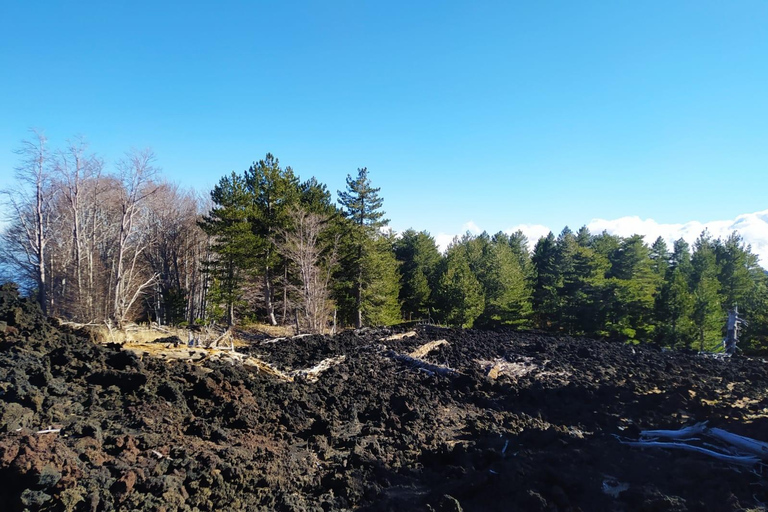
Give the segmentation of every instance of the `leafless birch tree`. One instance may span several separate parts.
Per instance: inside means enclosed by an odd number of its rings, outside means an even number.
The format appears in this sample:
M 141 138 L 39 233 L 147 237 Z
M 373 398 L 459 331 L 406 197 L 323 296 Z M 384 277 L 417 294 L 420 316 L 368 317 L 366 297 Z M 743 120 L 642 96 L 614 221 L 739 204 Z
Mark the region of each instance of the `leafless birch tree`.
M 294 229 L 285 229 L 280 232 L 282 240 L 277 247 L 281 253 L 297 267 L 300 284 L 299 288 L 301 317 L 307 331 L 313 333 L 325 333 L 332 306 L 330 299 L 330 281 L 333 267 L 336 263 L 337 255 L 338 238 L 334 239 L 328 247 L 323 247 L 321 240 L 328 218 L 321 215 L 307 212 L 299 208 L 295 208 L 289 213 Z
M 135 228 L 138 221 L 145 220 L 140 217 L 142 204 L 149 197 L 156 193 L 159 187 L 152 181 L 158 171 L 153 165 L 156 157 L 151 150 L 134 151 L 128 153 L 124 159 L 118 162 L 118 173 L 123 186 L 119 199 L 119 205 L 121 213 L 115 266 L 113 319 L 118 327 L 122 327 L 130 309 L 141 296 L 157 279 L 157 274 L 153 274 L 146 279 L 140 273 L 141 254 L 147 247 L 147 239 L 142 237 L 141 231 Z
M 58 187 L 62 194 L 67 209 L 71 235 L 70 243 L 72 267 L 69 272 L 74 283 L 74 292 L 70 295 L 72 304 L 79 310 L 74 312 L 77 317 L 85 317 L 93 314 L 92 308 L 93 274 L 92 254 L 87 251 L 87 241 L 85 231 L 88 213 L 98 206 L 98 186 L 103 168 L 103 161 L 95 156 L 87 154 L 88 146 L 84 139 L 80 137 L 70 141 L 66 149 L 58 153 L 55 162 L 56 177 L 59 181 Z
M 22 141 L 22 147 L 16 152 L 21 158 L 21 165 L 15 169 L 17 181 L 20 185 L 17 189 L 3 191 L 11 210 L 13 230 L 15 231 L 15 251 L 11 248 L 6 248 L 7 253 L 15 253 L 15 260 L 26 268 L 35 283 L 37 299 L 45 314 L 51 309 L 48 292 L 48 277 L 46 271 L 46 253 L 49 240 L 49 229 L 52 212 L 51 203 L 56 190 L 51 185 L 50 158 L 46 138 L 42 132 L 33 130 L 31 139 Z

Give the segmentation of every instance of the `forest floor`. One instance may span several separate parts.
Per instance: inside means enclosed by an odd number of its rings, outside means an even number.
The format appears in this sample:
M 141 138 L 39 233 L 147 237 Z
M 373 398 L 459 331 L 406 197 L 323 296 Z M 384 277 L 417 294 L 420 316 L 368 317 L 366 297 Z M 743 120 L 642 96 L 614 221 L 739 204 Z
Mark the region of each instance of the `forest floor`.
M 768 498 L 768 474 L 719 461 L 696 452 L 633 447 L 618 439 L 637 439 L 642 429 L 676 429 L 698 422 L 768 442 L 768 363 L 741 357 L 722 360 L 640 346 L 523 332 L 454 330 L 423 326 L 411 331 L 366 330 L 329 337 L 307 336 L 277 340 L 253 340 L 247 354 L 261 365 L 238 364 L 220 359 L 169 360 L 139 355 L 116 344 L 98 345 L 73 330 L 53 327 L 42 319 L 31 304 L 0 289 L 0 343 L 0 510 L 208 510 L 432 510 L 436 511 L 553 510 L 611 511 L 760 510 Z

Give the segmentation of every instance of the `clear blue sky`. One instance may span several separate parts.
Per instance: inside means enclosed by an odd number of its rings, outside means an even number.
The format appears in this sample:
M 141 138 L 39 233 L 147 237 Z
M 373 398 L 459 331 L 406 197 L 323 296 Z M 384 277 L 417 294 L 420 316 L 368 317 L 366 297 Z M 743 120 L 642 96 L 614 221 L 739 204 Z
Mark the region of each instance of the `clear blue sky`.
M 768 3 L 764 1 L 446 1 L 259 1 L 221 2 L 93 1 L 65 2 L 5 0 L 0 8 L 0 186 L 5 186 L 17 160 L 12 151 L 32 126 L 44 129 L 54 146 L 79 133 L 110 163 L 129 147 L 153 147 L 167 178 L 206 191 L 226 172 L 241 171 L 270 151 L 305 178 L 314 175 L 335 193 L 358 167 L 367 166 L 382 195 L 394 230 L 412 227 L 451 234 L 469 220 L 492 232 L 523 223 L 578 227 L 596 217 L 610 219 L 633 214 L 663 222 L 723 219 L 768 208 Z

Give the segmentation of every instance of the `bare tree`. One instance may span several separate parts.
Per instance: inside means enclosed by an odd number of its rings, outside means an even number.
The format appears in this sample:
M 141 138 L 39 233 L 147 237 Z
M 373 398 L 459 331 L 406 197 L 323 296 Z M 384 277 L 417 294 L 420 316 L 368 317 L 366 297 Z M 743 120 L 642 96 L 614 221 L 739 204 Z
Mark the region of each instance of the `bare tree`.
M 46 137 L 41 131 L 32 130 L 33 137 L 29 140 L 24 140 L 17 153 L 21 158 L 21 165 L 15 169 L 19 189 L 3 191 L 11 208 L 12 221 L 14 225 L 8 232 L 14 232 L 14 239 L 9 241 L 15 243 L 17 250 L 9 250 L 15 255 L 14 260 L 27 270 L 32 277 L 36 287 L 37 300 L 46 314 L 51 308 L 48 292 L 49 285 L 46 270 L 46 252 L 49 239 L 49 229 L 52 214 L 51 203 L 56 190 L 51 186 L 51 178 L 49 156 Z
M 103 168 L 103 161 L 95 156 L 86 154 L 88 147 L 82 136 L 68 142 L 66 150 L 58 152 L 54 166 L 57 178 L 61 181 L 58 186 L 62 193 L 68 213 L 68 219 L 72 236 L 70 244 L 72 267 L 71 272 L 75 287 L 71 302 L 79 309 L 77 316 L 87 315 L 86 311 L 91 309 L 90 305 L 92 289 L 84 284 L 84 266 L 87 270 L 90 266 L 83 263 L 86 261 L 85 252 L 86 242 L 84 234 L 84 225 L 87 215 L 87 208 L 93 208 L 98 204 L 95 197 L 99 189 L 93 186 L 100 178 Z M 92 272 L 88 283 L 92 285 Z
M 155 293 L 152 301 L 155 317 L 160 323 L 174 323 L 183 320 L 194 321 L 188 314 L 190 308 L 194 308 L 196 302 L 188 296 L 198 292 L 196 280 L 200 278 L 200 268 L 207 242 L 204 232 L 197 224 L 200 205 L 198 198 L 191 191 L 181 191 L 178 186 L 163 182 L 148 204 L 150 219 L 149 232 L 151 242 L 144 254 L 153 272 L 159 276 L 155 286 Z
M 294 229 L 285 229 L 280 232 L 282 240 L 278 245 L 278 250 L 298 268 L 301 319 L 310 333 L 321 333 L 325 332 L 332 308 L 330 297 L 330 282 L 332 270 L 337 261 L 338 236 L 326 248 L 321 241 L 328 220 L 327 216 L 311 213 L 299 208 L 295 208 L 289 213 Z
M 121 214 L 115 264 L 114 293 L 114 305 L 112 317 L 118 327 L 122 327 L 131 308 L 147 288 L 151 287 L 158 276 L 153 274 L 147 278 L 141 275 L 140 260 L 141 253 L 146 249 L 146 238 L 142 238 L 142 232 L 136 228 L 137 220 L 147 220 L 140 218 L 141 206 L 146 199 L 156 193 L 159 187 L 152 181 L 158 171 L 153 165 L 156 157 L 151 150 L 135 151 L 130 152 L 117 164 L 120 180 L 123 186 L 119 200 L 119 205 Z

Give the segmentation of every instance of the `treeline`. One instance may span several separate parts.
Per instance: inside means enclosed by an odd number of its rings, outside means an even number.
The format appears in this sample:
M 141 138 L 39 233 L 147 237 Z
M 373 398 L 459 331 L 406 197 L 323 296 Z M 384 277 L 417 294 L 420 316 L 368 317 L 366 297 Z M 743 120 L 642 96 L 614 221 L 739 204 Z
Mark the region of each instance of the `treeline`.
M 565 333 L 640 342 L 652 342 L 664 346 L 712 351 L 721 349 L 727 310 L 735 306 L 750 323 L 743 333 L 742 349 L 763 350 L 768 339 L 768 280 L 756 257 L 736 232 L 725 240 L 713 239 L 705 230 L 691 247 L 681 238 L 670 249 L 661 237 L 649 247 L 639 235 L 624 238 L 604 233 L 592 235 L 585 226 L 575 233 L 566 227 L 557 238 L 551 233 L 537 241 L 531 254 L 526 249 L 527 241 L 522 233 L 472 236 L 468 234 L 452 243 L 444 257 L 433 260 L 430 294 L 433 300 L 421 303 L 433 308 L 438 321 L 467 327 L 506 324 Z M 407 302 L 408 292 L 401 297 Z M 410 274 L 403 272 L 403 280 Z
M 718 349 L 727 310 L 735 305 L 750 322 L 744 333 L 745 348 L 762 349 L 768 342 L 768 296 L 766 276 L 757 259 L 736 233 L 723 241 L 703 233 L 691 248 L 681 238 L 670 249 L 661 238 L 648 247 L 641 236 L 624 237 L 564 229 L 559 235 L 540 238 L 530 253 L 528 239 L 520 232 L 460 236 L 442 254 L 429 233 L 409 229 L 398 235 L 386 229 L 382 199 L 364 167 L 349 177 L 336 202 L 327 187 L 313 178 L 304 180 L 270 154 L 244 171 L 223 176 L 205 200 L 162 180 L 150 152 L 130 152 L 109 171 L 81 140 L 53 152 L 42 136 L 23 144 L 17 176 L 19 186 L 5 195 L 13 216 L 2 234 L 0 257 L 10 276 L 36 294 L 47 313 L 81 322 L 109 322 L 121 327 L 126 321 L 149 320 L 165 324 L 221 322 L 229 324 L 254 321 L 295 326 L 303 332 L 327 332 L 330 328 L 423 321 L 466 327 L 510 326 L 706 350 Z

